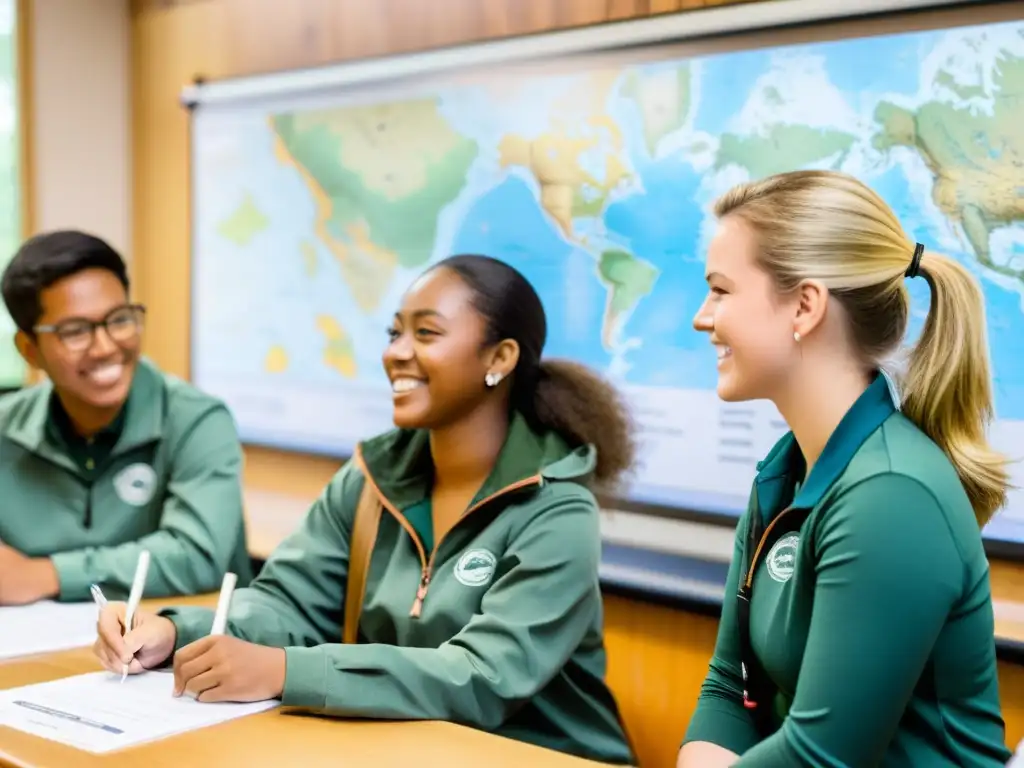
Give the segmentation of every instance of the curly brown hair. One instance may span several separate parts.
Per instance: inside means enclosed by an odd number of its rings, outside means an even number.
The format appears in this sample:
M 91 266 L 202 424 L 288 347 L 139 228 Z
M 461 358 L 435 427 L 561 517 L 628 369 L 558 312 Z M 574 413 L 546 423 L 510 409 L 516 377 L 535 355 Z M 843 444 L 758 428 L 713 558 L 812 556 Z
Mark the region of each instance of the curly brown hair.
M 598 482 L 609 490 L 623 479 L 633 467 L 636 454 L 636 446 L 634 426 L 629 409 L 618 390 L 608 381 L 584 365 L 568 360 L 543 360 L 541 364 L 533 399 L 533 411 L 538 423 L 557 432 L 575 445 L 592 444 L 597 448 L 597 463 L 595 475 Z

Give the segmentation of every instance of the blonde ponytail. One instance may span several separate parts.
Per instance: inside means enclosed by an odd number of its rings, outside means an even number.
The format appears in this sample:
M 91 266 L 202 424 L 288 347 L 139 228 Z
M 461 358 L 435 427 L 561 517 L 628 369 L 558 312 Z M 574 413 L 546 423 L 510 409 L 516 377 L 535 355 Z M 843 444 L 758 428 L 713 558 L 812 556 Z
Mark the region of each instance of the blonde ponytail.
M 957 472 L 982 527 L 1005 502 L 1009 483 L 1008 460 L 990 447 L 985 433 L 994 413 L 983 297 L 977 281 L 963 266 L 947 257 L 927 252 L 918 259 L 915 244 L 908 239 L 893 211 L 875 192 L 853 177 L 840 172 L 811 170 L 779 174 L 731 189 L 715 202 L 716 217 L 737 216 L 753 229 L 759 240 L 759 261 L 782 293 L 795 289 L 803 279 L 820 280 L 847 312 L 851 340 L 865 367 L 878 367 L 898 349 L 906 333 L 910 314 L 906 276 L 923 275 L 931 289 L 931 307 L 920 339 L 910 356 L 902 385 L 905 397 L 902 411 L 946 453 Z
M 959 263 L 942 255 L 926 252 L 920 260 L 919 274 L 930 284 L 931 305 L 920 339 L 911 352 L 903 384 L 903 412 L 943 449 L 953 464 L 969 497 L 980 525 L 984 526 L 996 511 L 1004 505 L 1009 484 L 1008 459 L 988 446 L 986 431 L 994 413 L 983 294 L 975 278 Z

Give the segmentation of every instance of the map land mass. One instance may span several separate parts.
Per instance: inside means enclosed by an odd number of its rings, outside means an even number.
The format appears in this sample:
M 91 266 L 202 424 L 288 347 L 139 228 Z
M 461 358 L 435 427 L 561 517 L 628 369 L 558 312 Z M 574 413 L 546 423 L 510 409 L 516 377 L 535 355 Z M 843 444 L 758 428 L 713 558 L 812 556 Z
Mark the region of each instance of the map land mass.
M 655 266 L 624 250 L 610 249 L 601 254 L 598 267 L 600 278 L 608 288 L 608 292 L 602 330 L 602 342 L 606 348 L 614 348 L 617 334 L 640 301 L 651 293 L 660 272 Z
M 624 141 L 619 127 L 607 111 L 606 104 L 621 73 L 617 70 L 604 70 L 587 74 L 557 106 L 549 119 L 549 129 L 538 136 L 530 137 L 514 134 L 504 135 L 499 144 L 500 163 L 503 168 L 520 167 L 528 171 L 540 188 L 540 203 L 567 239 L 574 236 L 573 220 L 578 217 L 597 217 L 604 209 L 610 194 L 632 175 L 623 155 Z
M 732 164 L 745 168 L 754 179 L 805 167 L 836 156 L 834 167 L 838 167 L 857 139 L 853 134 L 833 129 L 823 129 L 798 124 L 774 123 L 762 134 L 745 136 L 729 133 L 722 135 L 715 165 L 716 170 Z
M 691 106 L 691 72 L 689 63 L 683 63 L 666 70 L 651 72 L 640 70 L 628 73 L 622 89 L 621 95 L 635 104 L 641 116 L 645 144 L 649 155 L 654 156 L 661 140 L 682 127 L 688 118 Z
M 429 262 L 436 238 L 439 213 L 463 191 L 467 172 L 479 153 L 476 142 L 457 133 L 439 111 L 437 99 L 431 98 L 390 104 L 277 114 L 270 121 L 278 142 L 278 159 L 298 168 L 317 205 L 316 233 L 335 257 L 356 301 L 365 310 L 375 310 L 387 289 L 395 267 L 421 267 Z
M 264 369 L 269 373 L 275 374 L 284 372 L 288 368 L 289 362 L 287 351 L 281 344 L 274 344 L 268 351 L 264 361 Z
M 355 378 L 357 374 L 357 368 L 353 346 L 349 335 L 335 318 L 325 314 L 321 314 L 316 317 L 316 325 L 318 330 L 324 338 L 323 361 L 326 366 L 336 371 L 346 378 Z
M 993 231 L 1024 220 L 1024 61 L 1024 57 L 1005 55 L 998 60 L 992 80 L 991 109 L 978 109 L 970 105 L 928 101 L 912 111 L 888 102 L 879 103 L 874 114 L 882 129 L 873 139 L 874 148 L 885 151 L 895 147 L 908 147 L 920 156 L 933 176 L 932 197 L 941 212 L 952 221 L 960 223 L 971 248 L 984 266 L 998 273 L 1024 282 L 1024 270 L 1011 263 L 998 264 L 992 259 L 991 238 Z M 966 94 L 978 96 L 978 87 L 956 86 L 954 77 L 944 72 L 935 77 L 960 96 Z
M 238 208 L 218 226 L 218 234 L 239 246 L 247 246 L 253 238 L 261 232 L 269 228 L 270 222 L 268 218 L 255 203 L 251 194 L 246 193 Z

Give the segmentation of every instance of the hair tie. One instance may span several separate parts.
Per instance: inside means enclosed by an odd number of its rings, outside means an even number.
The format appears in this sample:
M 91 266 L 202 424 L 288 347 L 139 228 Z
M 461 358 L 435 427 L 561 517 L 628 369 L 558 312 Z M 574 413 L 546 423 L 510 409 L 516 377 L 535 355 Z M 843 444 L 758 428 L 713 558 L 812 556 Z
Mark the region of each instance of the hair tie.
M 911 262 L 905 273 L 905 278 L 912 279 L 919 275 L 920 262 L 924 252 L 924 245 L 920 243 L 916 243 L 915 248 Z

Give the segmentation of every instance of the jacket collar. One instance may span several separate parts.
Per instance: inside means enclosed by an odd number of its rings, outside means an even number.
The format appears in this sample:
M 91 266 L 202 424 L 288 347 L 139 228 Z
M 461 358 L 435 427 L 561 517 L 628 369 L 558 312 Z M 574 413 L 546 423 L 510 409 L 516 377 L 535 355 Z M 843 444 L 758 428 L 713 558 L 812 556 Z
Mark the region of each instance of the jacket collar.
M 144 357 L 138 361 L 126 402 L 118 419 L 124 418 L 121 432 L 111 454 L 117 455 L 159 440 L 163 434 L 165 393 L 162 374 Z M 51 381 L 36 384 L 28 394 L 26 406 L 11 421 L 4 437 L 28 451 L 74 471 L 78 470 L 64 447 L 48 427 L 50 417 L 51 399 L 56 397 Z
M 897 410 L 889 382 L 885 374 L 880 372 L 869 386 L 853 404 L 829 438 L 823 451 L 805 482 L 800 488 L 792 502 L 791 508 L 810 509 L 817 505 L 847 467 L 864 442 Z M 785 501 L 786 493 L 803 474 L 805 463 L 792 432 L 788 432 L 775 445 L 764 460 L 758 463 L 758 472 L 755 483 L 758 505 L 768 522 L 774 516 Z
M 533 478 L 588 483 L 596 466 L 596 451 L 591 444 L 572 449 L 557 433 L 550 431 L 541 434 L 534 431 L 521 414 L 514 413 L 510 423 L 508 434 L 495 466 L 470 506 L 506 489 L 526 482 Z M 433 467 L 427 430 L 396 429 L 361 443 L 357 448 L 357 458 L 385 498 L 399 510 L 419 502 L 429 495 L 433 476 Z
M 85 439 L 77 434 L 69 416 L 55 392 L 51 392 L 49 399 L 48 417 L 46 421 L 46 440 L 60 446 L 66 446 L 86 443 Z M 115 418 L 107 425 L 97 432 L 94 438 L 97 442 L 103 442 L 112 447 L 116 442 L 123 430 L 125 421 L 126 409 L 121 408 Z

